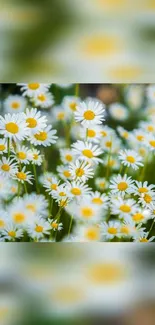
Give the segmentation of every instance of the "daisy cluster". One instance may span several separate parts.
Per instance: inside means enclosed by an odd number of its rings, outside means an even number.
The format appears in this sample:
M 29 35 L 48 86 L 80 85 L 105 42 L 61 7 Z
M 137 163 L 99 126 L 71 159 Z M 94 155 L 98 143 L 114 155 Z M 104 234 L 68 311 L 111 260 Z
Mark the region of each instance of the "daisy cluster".
M 125 98 L 129 105 L 118 103 L 112 104 L 107 108 L 98 98 L 91 98 L 81 99 L 78 95 L 78 85 L 76 85 L 76 96 L 64 96 L 60 105 L 54 105 L 54 98 L 50 90 L 50 85 L 35 83 L 19 84 L 22 95 L 10 95 L 3 102 L 4 115 L 0 117 L 0 191 L 1 203 L 0 226 L 0 241 L 59 241 L 57 240 L 82 242 L 93 241 L 125 241 L 146 242 L 154 240 L 153 236 L 155 212 L 155 186 L 146 179 L 146 170 L 151 162 L 153 163 L 155 147 L 155 112 L 153 108 L 155 101 L 155 85 L 148 86 L 145 93 L 147 104 L 143 112 L 143 119 L 138 124 L 137 128 L 131 131 L 122 126 L 122 122 L 128 119 L 131 111 L 139 109 L 142 90 L 136 86 L 129 86 L 125 90 Z M 108 115 L 116 122 L 121 123 L 115 129 L 107 125 Z M 55 163 L 55 153 L 59 156 L 58 163 Z M 57 130 L 60 137 L 56 136 Z

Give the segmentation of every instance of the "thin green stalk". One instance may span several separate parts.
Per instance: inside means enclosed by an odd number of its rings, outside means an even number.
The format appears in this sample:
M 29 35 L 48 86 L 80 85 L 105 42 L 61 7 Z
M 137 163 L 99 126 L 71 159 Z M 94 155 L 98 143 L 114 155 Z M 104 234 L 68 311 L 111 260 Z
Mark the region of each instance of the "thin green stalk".
M 112 136 L 111 138 L 111 145 L 108 155 L 107 167 L 106 176 L 106 180 L 108 180 L 109 176 L 110 166 L 110 162 L 112 150 Z
M 18 182 L 18 194 L 17 194 L 19 198 L 20 194 L 20 182 Z
M 86 140 L 87 142 L 88 134 L 88 127 L 86 130 Z
M 10 138 L 8 138 L 7 143 L 8 157 L 9 159 L 10 155 Z
M 26 195 L 28 193 L 26 183 L 24 181 L 24 187 Z
M 33 164 L 34 178 L 35 176 L 36 190 L 38 194 L 39 192 L 39 187 L 37 175 L 36 168 L 35 164 Z
M 52 199 L 50 195 L 49 197 L 49 209 L 50 215 L 52 215 L 53 205 L 53 197 Z
M 70 224 L 69 224 L 68 237 L 70 234 L 73 220 L 73 215 L 71 215 Z
M 150 228 L 149 232 L 147 237 L 149 237 L 150 234 L 153 228 L 155 220 L 153 220 L 153 221 Z

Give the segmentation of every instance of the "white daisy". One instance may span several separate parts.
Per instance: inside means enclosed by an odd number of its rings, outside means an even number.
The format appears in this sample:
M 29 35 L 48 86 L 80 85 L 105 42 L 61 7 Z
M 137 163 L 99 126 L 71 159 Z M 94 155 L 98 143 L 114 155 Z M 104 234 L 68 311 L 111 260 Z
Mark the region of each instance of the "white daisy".
M 0 175 L 0 199 L 7 200 L 13 195 L 17 193 L 15 191 L 13 194 L 11 189 L 13 185 L 14 186 L 13 182 L 10 178 L 6 178 L 6 176 Z
M 22 145 L 18 145 L 17 144 L 16 149 L 14 152 L 15 156 L 17 161 L 24 164 L 28 164 L 30 163 L 29 148 L 25 147 L 27 146 Z
M 32 109 L 27 108 L 25 113 L 23 113 L 23 118 L 24 116 L 25 121 L 30 132 L 30 134 L 34 134 L 38 133 L 43 130 L 46 126 L 47 125 L 47 121 L 46 116 L 41 116 L 41 113 L 35 108 L 30 108 Z
M 14 113 L 23 112 L 25 110 L 26 106 L 26 102 L 25 98 L 21 97 L 23 96 L 17 95 L 9 95 L 4 101 L 3 106 L 4 104 L 4 109 L 5 113 Z
M 8 222 L 8 215 L 6 211 L 4 211 L 1 207 L 0 212 L 0 234 L 2 230 L 7 226 Z
M 63 122 L 67 120 L 68 118 L 68 114 L 64 109 L 63 107 L 59 106 L 54 106 L 56 107 L 52 108 L 51 113 L 53 117 L 53 122 L 59 121 L 57 122 Z
M 50 195 L 54 194 L 53 193 L 53 191 L 57 191 L 59 186 L 60 181 L 54 176 L 52 175 L 54 174 L 50 175 L 46 174 L 46 177 L 44 181 L 43 182 L 43 187 L 45 187 L 46 191 L 49 192 Z
M 84 185 L 84 184 L 77 180 L 78 181 L 72 181 L 71 183 L 67 182 L 66 185 L 66 187 L 70 197 L 80 198 L 85 196 L 89 194 L 91 190 L 88 186 L 89 185 Z
M 148 134 L 146 137 L 145 142 L 144 142 L 147 147 L 152 151 L 154 151 L 155 149 L 155 135 L 151 134 Z
M 34 177 L 33 176 L 30 171 L 26 171 L 26 167 L 25 165 L 22 169 L 17 171 L 13 176 L 13 178 L 19 182 L 22 182 L 20 183 L 24 184 L 24 182 L 29 182 L 27 183 L 32 184 L 32 181 Z
M 18 227 L 14 224 L 10 222 L 9 222 L 2 232 L 2 234 L 5 240 L 14 241 L 17 239 L 19 239 L 23 237 L 23 231 L 22 229 L 18 229 Z
M 90 163 L 92 164 L 93 163 L 97 164 L 103 161 L 99 158 L 97 157 L 103 153 L 101 149 L 96 145 L 94 145 L 91 143 L 85 142 L 78 140 L 77 142 L 72 145 L 73 151 L 78 158 L 79 159 L 85 160 Z
M 109 187 L 111 189 L 111 193 L 123 195 L 125 195 L 125 193 L 130 193 L 132 187 L 134 182 L 131 177 L 129 177 L 125 174 L 126 175 L 122 176 L 120 174 L 117 176 L 113 177 L 113 179 L 109 181 L 111 182 L 109 183 L 111 183 Z
M 113 119 L 119 120 L 122 121 L 127 120 L 127 119 L 129 115 L 127 108 L 123 105 L 119 103 L 113 103 L 115 104 L 111 104 L 109 108 L 110 115 L 111 115 Z
M 63 228 L 63 224 L 58 222 L 57 220 L 52 219 L 48 218 L 49 225 L 52 230 L 55 231 L 61 231 Z
M 8 148 L 7 147 L 7 140 L 5 139 L 0 138 L 0 155 L 7 153 Z
M 27 83 L 29 84 L 21 83 L 16 84 L 20 86 L 21 86 L 21 91 L 23 92 L 23 96 L 26 96 L 31 97 L 36 95 L 39 94 L 46 92 L 50 87 L 51 85 L 50 84 L 34 83 Z
M 151 205 L 155 205 L 155 192 L 151 191 L 150 192 L 142 193 L 140 197 L 139 198 L 138 202 L 142 204 L 143 207 L 148 207 L 149 209 Z
M 68 201 L 69 195 L 66 184 L 61 184 L 60 186 L 59 184 L 56 190 L 55 189 L 50 192 L 52 193 L 50 193 L 53 198 L 58 202 L 61 202 L 63 204 L 64 202 L 64 204 Z
M 56 130 L 52 129 L 52 126 L 47 126 L 47 127 L 43 129 L 43 130 L 38 133 L 34 134 L 31 134 L 30 138 L 29 139 L 31 143 L 32 144 L 36 146 L 41 145 L 43 145 L 45 147 L 50 146 L 50 145 L 55 143 L 58 137 L 54 135 L 58 132 Z
M 60 165 L 62 166 L 58 166 L 57 169 L 58 172 L 60 177 L 64 180 L 71 180 L 72 178 L 71 171 L 70 173 L 69 166 L 67 165 Z
M 9 177 L 10 176 L 14 176 L 17 172 L 18 171 L 17 164 L 14 159 L 13 159 L 2 157 L 2 159 L 0 161 L 0 175 Z
M 52 94 L 48 92 L 47 92 L 42 93 L 44 92 L 40 93 L 34 96 L 35 97 L 31 99 L 34 101 L 35 106 L 42 108 L 42 109 L 46 109 L 50 107 L 54 104 L 54 99 Z
M 108 152 L 110 151 L 112 153 L 116 153 L 120 150 L 121 144 L 120 139 L 115 135 L 117 134 L 114 134 L 107 137 L 103 138 L 102 137 L 101 144 L 101 148 L 105 149 L 103 150 Z
M 143 164 L 141 161 L 142 161 L 142 157 L 138 155 L 136 151 L 132 150 L 128 150 L 124 149 L 126 150 L 121 150 L 119 153 L 119 158 L 124 166 L 131 167 L 136 170 L 140 167 L 144 165 Z
M 117 130 L 121 138 L 125 139 L 126 141 L 128 139 L 130 134 L 127 130 L 120 126 L 116 128 L 118 129 Z
M 9 138 L 15 141 L 20 141 L 27 137 L 28 133 L 27 123 L 25 121 L 23 115 L 23 113 L 18 113 L 20 114 L 5 114 L 5 116 L 4 117 L 0 116 L 0 134 L 4 135 L 4 137 Z
M 150 213 L 149 209 L 147 209 L 139 208 L 135 213 L 131 215 L 131 219 L 137 224 L 138 223 L 145 223 L 150 219 L 152 218 L 151 211 Z
M 126 199 L 126 200 L 120 197 L 116 198 L 118 199 L 111 199 L 111 210 L 112 214 L 117 215 L 121 218 L 123 217 L 123 218 L 129 215 L 133 214 L 137 211 L 138 207 L 135 200 L 131 199 Z
M 24 209 L 23 204 L 23 200 L 24 199 L 15 197 L 11 204 L 11 205 L 8 206 L 7 211 L 9 218 L 10 219 L 12 223 L 21 228 L 21 227 L 24 228 L 27 223 L 31 221 L 30 217 L 29 212 Z
M 61 106 L 62 104 L 62 108 L 63 106 L 65 110 L 70 113 L 72 112 L 72 113 L 76 111 L 77 110 L 77 106 L 81 105 L 80 104 L 80 98 L 79 98 L 75 96 L 65 96 L 63 100 Z
M 120 231 L 121 237 L 129 237 L 136 238 L 138 236 L 143 236 L 144 232 L 144 228 L 142 228 L 142 224 L 140 223 L 136 224 L 131 218 L 132 217 L 128 216 L 126 218 L 120 226 Z
M 32 193 L 30 194 L 25 194 L 22 199 L 23 201 L 22 203 L 25 211 L 29 214 L 33 216 L 38 215 L 47 216 L 48 214 L 48 209 L 47 211 L 48 206 L 48 202 L 45 198 L 44 195 L 37 195 L 36 193 Z
M 150 122 L 146 121 L 142 121 L 142 123 L 141 121 L 139 125 L 144 131 L 144 132 L 152 134 L 155 134 L 155 126 L 153 122 L 152 124 L 150 120 Z
M 109 199 L 106 194 L 101 194 L 100 192 L 96 191 L 93 193 L 92 191 L 90 194 L 90 199 L 91 203 L 98 206 L 99 207 L 106 209 L 108 208 L 108 203 Z
M 47 181 L 52 182 L 52 178 L 56 176 L 51 172 L 46 172 L 42 174 L 38 177 L 39 182 L 43 185 L 45 181 Z
M 75 159 L 75 157 L 73 151 L 69 149 L 60 149 L 60 157 L 63 163 L 66 164 L 73 162 Z
M 141 182 L 135 181 L 135 185 L 132 186 L 132 193 L 135 195 L 142 196 L 140 195 L 145 194 L 153 191 L 154 189 L 155 191 L 155 185 L 151 184 L 149 185 L 147 181 Z
M 29 225 L 28 224 L 27 231 L 30 237 L 36 240 L 40 239 L 41 238 L 45 236 L 43 235 L 49 235 L 50 233 L 50 228 L 49 223 L 39 216 L 35 218 L 34 222 Z
M 96 125 L 92 125 L 92 126 L 87 128 L 85 127 L 80 128 L 80 132 L 79 137 L 82 139 L 86 137 L 87 134 L 87 141 L 94 142 L 94 143 L 98 143 L 100 140 L 102 136 L 101 134 L 101 130 L 102 130 L 100 126 Z
M 98 189 L 102 191 L 106 189 L 108 187 L 108 183 L 106 179 L 103 177 L 99 177 L 95 178 L 95 184 Z
M 40 151 L 34 148 L 28 151 L 29 156 L 29 160 L 30 160 L 32 164 L 39 166 L 42 164 L 43 160 L 43 155 L 41 155 Z
M 81 102 L 77 107 L 76 111 L 75 112 L 75 119 L 78 123 L 79 122 L 86 127 L 94 126 L 96 124 L 102 124 L 102 123 L 104 120 L 104 105 L 99 102 L 91 100 L 90 100 L 86 102 Z
M 114 155 L 111 154 L 109 158 L 109 155 L 107 154 L 106 153 L 105 158 L 103 161 L 103 165 L 107 168 L 108 167 L 113 170 L 119 170 L 120 168 L 120 161 L 118 160 L 118 156 Z
M 112 135 L 116 135 L 115 134 L 114 130 L 106 125 L 105 126 L 101 126 L 101 128 L 99 132 L 100 132 L 101 138 L 104 138 L 102 139 L 109 137 L 113 136 L 112 137 L 114 136 Z
M 148 239 L 149 232 L 147 232 L 142 235 L 144 236 L 136 237 L 134 240 L 134 242 L 146 243 L 154 241 L 155 237 L 155 236 L 153 236 Z
M 101 234 L 103 237 L 103 239 L 110 240 L 114 238 L 115 237 L 120 237 L 119 229 L 120 225 L 120 223 L 116 221 L 110 221 L 107 223 L 108 222 L 101 223 L 100 227 L 101 229 Z
M 69 166 L 69 170 L 73 179 L 79 180 L 83 182 L 86 182 L 88 179 L 93 177 L 94 173 L 93 169 L 89 163 L 88 162 L 76 160 L 75 163 L 70 163 Z
M 101 240 L 101 236 L 100 227 L 97 225 L 80 225 L 82 226 L 78 226 L 77 230 L 75 230 L 75 232 L 79 238 L 79 240 L 77 241 L 84 242 L 97 242 Z
M 136 110 L 137 110 L 142 106 L 144 99 L 144 86 L 142 85 L 127 85 L 129 86 L 125 87 L 125 98 L 127 103 L 131 109 Z
M 72 203 L 68 206 L 67 210 L 72 216 L 77 218 L 81 221 L 88 223 L 95 223 L 100 221 L 102 215 L 101 210 L 98 205 L 93 204 L 85 198 L 85 199 L 80 200 L 77 205 L 77 201 L 73 201 L 76 203 Z

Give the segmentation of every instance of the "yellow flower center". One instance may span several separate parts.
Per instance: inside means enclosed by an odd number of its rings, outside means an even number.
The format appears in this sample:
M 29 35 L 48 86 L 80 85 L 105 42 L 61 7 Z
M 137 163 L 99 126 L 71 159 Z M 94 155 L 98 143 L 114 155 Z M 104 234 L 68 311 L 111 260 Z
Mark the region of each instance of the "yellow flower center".
M 65 192 L 61 192 L 60 191 L 59 196 L 64 197 L 62 196 L 66 196 L 66 193 Z
M 112 144 L 112 142 L 111 141 L 107 141 L 105 144 L 107 148 L 111 148 Z
M 39 141 L 45 141 L 47 138 L 47 133 L 44 131 L 43 131 L 39 132 L 39 133 L 34 135 L 35 138 Z
M 140 140 L 140 142 L 144 140 L 144 136 L 140 135 L 136 135 L 138 136 L 136 137 L 139 142 Z
M 145 238 L 141 238 L 140 241 L 141 242 L 147 242 L 149 241 Z
M 71 192 L 72 194 L 77 196 L 80 195 L 81 195 L 81 190 L 78 188 L 72 188 Z
M 6 150 L 4 149 L 6 148 L 4 144 L 0 144 L 0 151 Z
M 147 129 L 149 132 L 153 132 L 154 131 L 154 127 L 150 125 L 147 127 Z
M 75 172 L 77 177 L 82 177 L 84 174 L 84 170 L 81 168 L 77 168 Z
M 88 110 L 84 112 L 84 115 L 83 115 L 86 120 L 93 120 L 95 117 L 95 115 L 93 111 L 92 110 Z
M 146 152 L 147 151 L 143 148 L 140 148 L 139 151 L 140 155 L 144 156 Z
M 104 137 L 108 136 L 107 135 L 107 132 L 103 131 L 101 131 L 100 134 Z
M 18 213 L 14 214 L 13 218 L 16 223 L 21 223 L 25 221 L 25 215 L 22 213 Z
M 137 213 L 133 215 L 132 218 L 134 221 L 141 221 L 145 218 L 144 217 L 142 213 Z
M 128 184 L 125 182 L 120 182 L 117 187 L 119 187 L 117 188 L 121 191 L 125 191 L 128 187 Z
M 152 201 L 152 197 L 150 195 L 146 194 L 144 195 L 144 199 L 146 203 L 150 203 Z
M 129 205 L 125 204 L 124 204 L 120 206 L 120 209 L 122 212 L 129 213 L 131 212 L 131 207 Z
M 13 122 L 10 122 L 6 124 L 5 127 L 7 131 L 13 134 L 14 134 L 18 133 L 19 129 L 18 125 L 17 124 Z
M 135 163 L 135 158 L 132 156 L 128 156 L 127 155 L 126 160 L 131 163 Z
M 60 206 L 63 207 L 67 206 L 67 200 L 61 200 L 60 202 Z
M 143 187 L 141 188 L 139 188 L 138 191 L 140 193 L 144 193 L 148 192 L 148 189 Z
M 41 233 L 43 231 L 43 227 L 39 225 L 38 224 L 35 228 L 35 231 L 39 233 Z
M 28 123 L 28 127 L 31 128 L 35 128 L 37 125 L 37 121 L 33 118 L 27 118 L 26 121 Z
M 100 285 L 101 284 L 110 283 L 115 283 L 121 281 L 124 277 L 125 273 L 124 272 L 124 267 L 121 265 L 114 263 L 98 263 L 98 264 L 91 266 L 88 271 L 90 279 L 95 283 Z
M 38 160 L 38 156 L 39 158 L 38 154 L 33 154 L 33 158 L 34 160 Z
M 51 189 L 53 190 L 57 190 L 57 186 L 58 188 L 57 184 L 51 184 Z
M 71 175 L 69 171 L 67 170 L 66 169 L 63 173 L 65 177 L 69 178 Z
M 103 204 L 103 200 L 102 199 L 98 197 L 99 198 L 94 198 L 92 199 L 92 203 L 99 205 L 102 205 Z
M 10 170 L 10 166 L 7 164 L 3 164 L 1 167 L 2 170 L 6 172 L 8 172 Z
M 85 235 L 88 240 L 90 240 L 94 241 L 99 240 L 99 236 L 100 238 L 99 233 L 99 229 L 97 227 L 94 227 L 90 228 L 86 230 L 86 234 Z
M 122 226 L 120 230 L 121 232 L 122 233 L 128 235 L 129 233 L 129 227 L 127 226 Z
M 73 160 L 71 159 L 73 159 L 71 155 L 67 154 L 65 157 L 68 162 L 69 160 L 69 162 Z
M 63 112 L 59 112 L 57 115 L 57 119 L 59 120 L 63 120 L 65 117 L 65 113 Z
M 54 229 L 58 229 L 58 224 L 56 222 L 52 222 L 51 225 Z
M 18 152 L 17 155 L 18 158 L 22 160 L 24 160 L 26 158 L 26 154 L 23 152 Z
M 69 105 L 69 106 L 72 111 L 76 111 L 77 104 L 75 103 L 77 102 L 71 102 Z
M 39 94 L 38 96 L 38 100 L 42 101 L 43 103 L 46 99 L 46 96 L 43 94 Z
M 27 209 L 33 212 L 36 212 L 36 206 L 33 204 L 27 204 L 26 206 L 26 210 Z
M 88 137 L 92 138 L 96 136 L 96 132 L 94 130 L 88 129 L 87 133 Z
M 123 136 L 126 140 L 127 139 L 129 135 L 128 132 L 125 131 L 123 134 Z
M 29 83 L 28 86 L 29 89 L 33 90 L 37 90 L 40 86 L 40 84 L 38 83 Z
M 19 178 L 21 180 L 26 180 L 26 174 L 23 172 L 19 172 L 16 174 L 17 178 Z
M 93 215 L 93 210 L 91 208 L 87 207 L 83 207 L 81 210 L 81 213 L 84 218 L 91 218 Z
M 92 151 L 88 149 L 84 149 L 82 152 L 84 156 L 86 156 L 88 158 L 93 158 L 94 156 Z
M 155 140 L 152 140 L 150 141 L 149 142 L 152 147 L 155 147 Z
M 13 103 L 12 101 L 11 107 L 14 109 L 18 109 L 20 106 L 19 102 L 14 101 Z
M 82 45 L 82 53 L 83 51 L 85 55 L 90 57 L 94 56 L 98 56 L 97 57 L 102 55 L 106 56 L 112 54 L 117 51 L 118 51 L 119 47 L 118 43 L 119 41 L 116 37 L 104 35 L 94 35 L 90 37 L 83 40 Z
M 114 235 L 118 234 L 117 233 L 117 229 L 114 227 L 109 227 L 108 229 L 108 233 Z
M 103 188 L 105 187 L 105 182 L 100 182 L 99 185 L 102 189 Z
M 2 220 L 0 220 L 0 228 L 3 228 L 5 226 L 5 222 Z
M 9 231 L 8 234 L 9 236 L 14 238 L 16 236 L 16 232 L 14 231 Z

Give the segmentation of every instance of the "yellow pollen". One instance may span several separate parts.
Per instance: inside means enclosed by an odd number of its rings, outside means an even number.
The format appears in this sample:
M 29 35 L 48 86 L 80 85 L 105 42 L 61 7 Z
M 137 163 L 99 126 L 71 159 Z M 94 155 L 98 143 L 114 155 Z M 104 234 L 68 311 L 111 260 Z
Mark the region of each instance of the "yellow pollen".
M 149 241 L 145 238 L 141 238 L 140 241 L 141 242 L 147 242 Z
M 73 159 L 71 155 L 67 154 L 65 157 L 68 162 L 69 160 L 69 162 L 73 160 L 71 159 Z
M 140 142 L 144 140 L 144 136 L 140 135 L 136 135 L 138 136 L 136 137 L 139 142 L 140 140 Z
M 28 86 L 29 89 L 33 90 L 37 90 L 39 88 L 40 84 L 38 83 L 29 83 Z
M 64 197 L 62 196 L 66 196 L 66 193 L 65 192 L 61 192 L 60 191 L 59 196 Z
M 100 134 L 104 137 L 108 136 L 106 135 L 108 134 L 104 131 L 101 131 Z
M 148 192 L 148 189 L 143 187 L 141 188 L 139 188 L 138 191 L 140 193 L 144 193 Z
M 108 162 L 108 166 L 113 167 L 115 164 L 116 163 L 115 160 L 111 160 Z
M 71 102 L 69 105 L 69 106 L 72 111 L 76 111 L 77 104 L 75 103 L 77 102 Z
M 81 168 L 77 168 L 75 172 L 77 177 L 82 177 L 84 174 L 84 170 Z
M 39 158 L 38 154 L 33 154 L 33 158 L 34 160 L 38 160 L 38 156 Z
M 5 127 L 7 131 L 13 134 L 14 134 L 18 133 L 19 129 L 18 125 L 17 124 L 13 122 L 10 122 L 6 124 Z
M 150 141 L 149 142 L 152 147 L 155 147 L 155 140 L 152 140 Z
M 27 209 L 33 212 L 36 212 L 36 206 L 33 204 L 27 204 L 26 206 L 26 210 Z
M 5 222 L 2 220 L 0 220 L 0 228 L 3 228 L 5 226 Z
M 137 213 L 133 215 L 132 218 L 135 222 L 138 222 L 143 220 L 144 219 L 144 215 L 140 213 Z
M 16 232 L 14 231 L 10 231 L 9 230 L 8 235 L 14 238 L 16 236 Z
M 46 96 L 43 94 L 39 94 L 38 97 L 39 100 L 43 102 L 46 100 Z
M 100 182 L 99 185 L 102 189 L 103 188 L 105 187 L 105 182 Z
M 94 130 L 88 129 L 87 133 L 88 137 L 92 138 L 96 136 L 96 132 Z
M 122 233 L 128 235 L 129 233 L 129 227 L 127 226 L 122 226 L 120 230 L 121 232 Z
M 23 152 L 18 152 L 17 155 L 18 158 L 22 160 L 24 160 L 26 158 L 26 154 Z
M 109 227 L 108 229 L 108 233 L 114 235 L 118 234 L 117 233 L 117 229 L 113 227 Z
M 124 138 L 127 139 L 129 135 L 128 136 L 128 132 L 124 132 L 123 135 Z
M 39 132 L 39 133 L 34 135 L 35 138 L 39 141 L 45 141 L 47 138 L 47 133 L 44 131 L 43 131 Z
M 11 107 L 14 109 L 18 109 L 20 106 L 21 105 L 17 102 L 12 102 Z
M 17 178 L 19 178 L 21 180 L 26 180 L 26 174 L 23 172 L 19 172 L 16 174 Z
M 63 207 L 67 206 L 67 200 L 61 200 L 60 202 L 60 206 Z
M 123 204 L 125 205 L 121 205 L 120 208 L 121 211 L 126 213 L 130 213 L 131 211 L 131 207 L 129 205 Z
M 149 132 L 153 132 L 154 131 L 154 127 L 150 125 L 147 127 L 147 129 Z
M 63 112 L 59 112 L 57 116 L 58 121 L 59 120 L 63 120 L 65 116 L 65 113 Z
M 99 240 L 100 235 L 99 230 L 97 227 L 94 227 L 90 228 L 86 230 L 86 235 L 85 233 L 86 238 L 93 241 L 98 240 Z
M 0 144 L 0 151 L 6 150 L 4 149 L 6 148 L 4 144 Z
M 82 152 L 84 156 L 86 156 L 88 158 L 93 158 L 94 156 L 91 150 L 87 149 L 84 149 Z
M 8 172 L 10 170 L 10 166 L 7 164 L 3 164 L 1 167 L 2 170 L 6 172 Z
M 65 177 L 69 178 L 71 175 L 69 171 L 65 170 L 63 173 Z
M 21 223 L 25 221 L 25 215 L 22 213 L 18 213 L 14 214 L 13 218 L 16 223 Z
M 93 215 L 93 210 L 91 208 L 87 207 L 83 207 L 81 210 L 81 213 L 84 218 L 91 218 Z
M 100 198 L 93 198 L 92 201 L 92 203 L 99 205 L 102 205 L 103 204 L 103 200 Z
M 85 111 L 83 115 L 86 120 L 93 120 L 95 117 L 95 115 L 93 111 L 89 110 L 88 110 L 86 111 Z
M 51 184 L 51 189 L 53 190 L 57 190 L 57 184 Z
M 120 182 L 117 187 L 119 187 L 117 188 L 121 191 L 125 191 L 128 187 L 128 184 L 125 182 Z
M 126 160 L 131 163 L 135 163 L 135 158 L 132 156 L 128 156 L 127 155 Z
M 105 144 L 107 148 L 111 148 L 112 144 L 112 142 L 111 141 L 107 141 Z
M 74 195 L 78 195 L 76 196 L 81 195 L 81 190 L 78 188 L 72 188 L 71 193 Z
M 58 224 L 56 222 L 52 222 L 51 225 L 54 229 L 58 229 Z
M 35 227 L 35 230 L 36 232 L 41 233 L 43 231 L 43 227 L 38 225 Z
M 146 194 L 144 195 L 144 199 L 146 203 L 150 203 L 152 201 L 152 197 L 150 195 Z
M 37 121 L 33 118 L 27 118 L 26 121 L 28 123 L 28 127 L 31 128 L 35 128 L 37 125 Z

